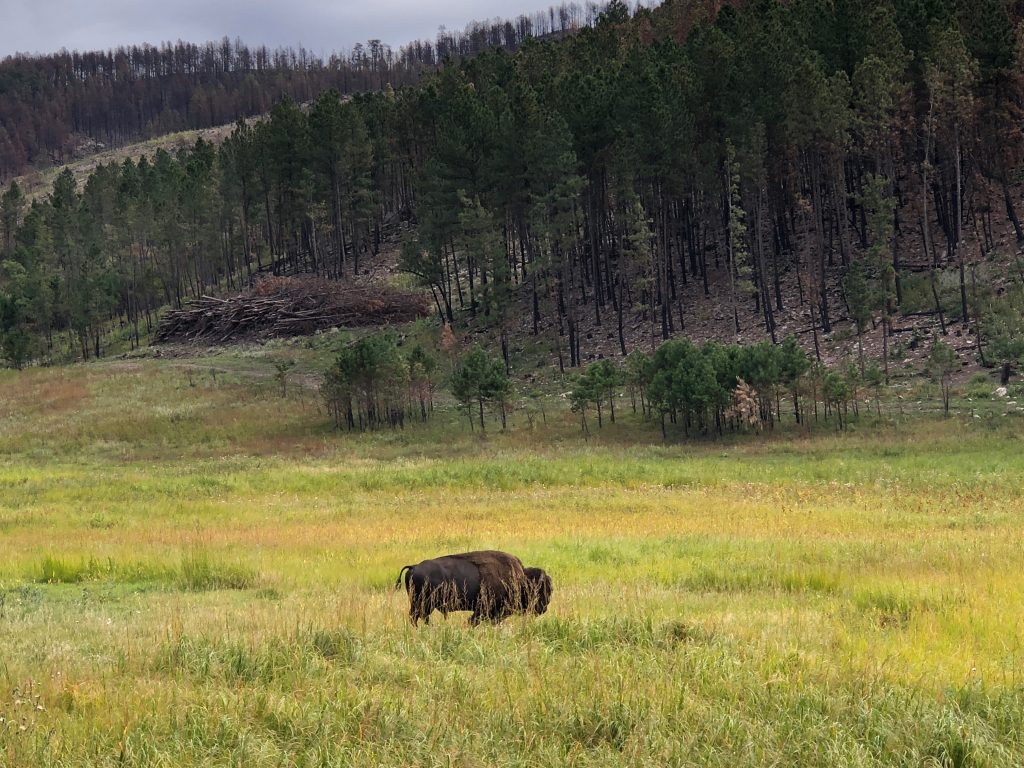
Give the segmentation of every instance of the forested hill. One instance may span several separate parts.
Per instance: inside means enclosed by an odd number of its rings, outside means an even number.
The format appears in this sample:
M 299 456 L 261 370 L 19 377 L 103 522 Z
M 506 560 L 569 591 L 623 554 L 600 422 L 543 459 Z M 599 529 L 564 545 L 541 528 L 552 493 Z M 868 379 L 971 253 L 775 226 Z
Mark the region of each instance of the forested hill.
M 253 47 L 227 39 L 201 45 L 186 43 L 129 46 L 107 51 L 63 52 L 44 56 L 16 55 L 0 60 L 0 181 L 11 178 L 33 165 L 65 163 L 101 145 L 114 146 L 182 130 L 206 128 L 265 113 L 284 96 L 306 103 L 330 87 L 346 94 L 414 84 L 422 72 L 432 70 L 445 60 L 470 57 L 489 48 L 502 46 L 512 51 L 530 37 L 565 33 L 594 21 L 600 5 L 570 3 L 512 20 L 470 23 L 464 30 L 442 31 L 434 41 L 415 41 L 395 50 L 378 39 L 356 45 L 350 53 L 322 58 L 305 49 Z
M 714 322 L 719 335 L 800 333 L 802 343 L 819 351 L 840 320 L 859 334 L 875 331 L 879 355 L 887 356 L 901 317 L 925 317 L 934 330 L 971 340 L 964 356 L 1017 357 L 1021 331 L 1021 184 L 1024 161 L 1024 6 L 1004 0 L 764 0 L 731 3 L 676 0 L 649 11 L 611 3 L 594 26 L 564 39 L 530 40 L 513 53 L 495 49 L 427 75 L 418 83 L 343 100 L 335 93 L 322 94 L 307 111 L 286 98 L 260 123 L 243 125 L 219 148 L 200 142 L 193 151 L 100 168 L 79 191 L 69 173 L 58 178 L 49 199 L 27 208 L 16 187 L 2 196 L 5 355 L 14 362 L 39 357 L 66 334 L 86 357 L 115 321 L 144 331 L 154 308 L 223 287 L 259 268 L 314 272 L 348 281 L 401 230 L 399 266 L 431 293 L 436 310 L 447 322 L 475 324 L 503 341 L 523 333 L 564 366 L 692 331 L 700 323 Z

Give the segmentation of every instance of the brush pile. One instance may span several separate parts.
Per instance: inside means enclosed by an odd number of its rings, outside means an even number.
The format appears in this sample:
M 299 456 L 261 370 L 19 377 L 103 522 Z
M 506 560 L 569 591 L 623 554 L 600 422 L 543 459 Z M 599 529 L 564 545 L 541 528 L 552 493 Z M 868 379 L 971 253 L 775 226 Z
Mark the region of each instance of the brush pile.
M 379 284 L 350 284 L 313 277 L 269 277 L 261 280 L 249 291 L 227 298 L 203 296 L 180 309 L 166 312 L 154 334 L 154 342 L 194 342 L 217 343 L 264 338 L 310 335 L 319 330 L 340 326 L 351 327 L 373 326 L 406 322 L 429 314 L 429 305 L 424 295 Z

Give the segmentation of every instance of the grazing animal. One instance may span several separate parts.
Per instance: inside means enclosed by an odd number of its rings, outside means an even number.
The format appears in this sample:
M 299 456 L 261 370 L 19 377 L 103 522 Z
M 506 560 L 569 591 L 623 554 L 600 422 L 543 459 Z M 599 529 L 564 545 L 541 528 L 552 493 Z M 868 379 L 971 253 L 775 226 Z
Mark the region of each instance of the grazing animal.
M 532 612 L 539 615 L 545 613 L 549 604 L 553 589 L 552 580 L 544 569 L 536 567 L 527 567 L 523 569 L 526 577 L 526 588 L 524 595 L 523 612 Z
M 475 626 L 484 618 L 496 623 L 515 613 L 543 614 L 547 609 L 552 591 L 552 582 L 547 573 L 541 568 L 524 568 L 519 558 L 503 552 L 491 550 L 448 555 L 405 566 L 399 572 L 396 588 L 404 581 L 410 600 L 410 619 L 415 627 L 420 619 L 429 624 L 429 616 L 437 609 L 446 617 L 450 611 L 473 611 L 469 622 Z

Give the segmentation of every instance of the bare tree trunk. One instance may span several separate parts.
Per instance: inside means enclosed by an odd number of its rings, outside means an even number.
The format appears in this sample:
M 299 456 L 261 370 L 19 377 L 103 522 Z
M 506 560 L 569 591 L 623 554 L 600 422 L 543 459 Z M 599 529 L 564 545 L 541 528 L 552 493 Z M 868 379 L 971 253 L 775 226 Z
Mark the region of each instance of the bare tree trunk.
M 832 330 L 829 316 L 826 271 L 826 262 L 823 223 L 824 210 L 821 198 L 820 159 L 815 156 L 811 162 L 812 169 L 811 173 L 812 193 L 815 221 L 816 240 L 818 249 L 818 271 L 820 298 L 821 327 L 823 333 L 827 334 Z
M 1012 200 L 1009 187 L 1004 177 L 1002 181 L 1002 189 L 1004 197 L 1004 202 L 1007 215 L 1013 226 L 1018 244 L 1024 244 L 1024 231 L 1015 210 Z
M 955 224 L 956 250 L 959 273 L 959 284 L 961 296 L 963 324 L 969 323 L 968 305 L 965 276 L 965 267 L 962 242 L 962 165 L 959 122 L 954 127 L 955 144 L 956 194 L 956 213 L 957 219 Z
M 921 171 L 922 175 L 922 220 L 921 225 L 926 259 L 930 256 L 930 278 L 931 288 L 943 335 L 947 335 L 947 331 L 936 282 L 936 257 L 931 243 L 930 224 L 928 209 L 928 172 L 930 165 L 931 130 L 932 120 L 932 107 L 930 103 L 926 127 L 925 147 L 924 160 Z
M 756 239 L 755 247 L 757 252 L 761 304 L 766 327 L 771 337 L 773 344 L 777 342 L 775 323 L 768 286 L 763 245 L 763 190 L 759 188 L 755 203 Z

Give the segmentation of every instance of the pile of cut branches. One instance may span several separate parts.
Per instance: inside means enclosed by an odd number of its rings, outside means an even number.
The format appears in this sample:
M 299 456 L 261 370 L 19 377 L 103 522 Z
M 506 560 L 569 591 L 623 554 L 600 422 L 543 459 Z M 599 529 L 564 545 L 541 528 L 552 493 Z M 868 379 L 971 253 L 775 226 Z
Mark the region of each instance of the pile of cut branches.
M 184 341 L 221 343 L 248 339 L 308 335 L 320 330 L 338 326 L 353 327 L 385 325 L 410 321 L 428 314 L 429 306 L 423 294 L 379 284 L 349 284 L 312 277 L 267 277 L 248 291 L 228 298 L 203 296 L 180 309 L 168 311 L 163 317 L 154 335 L 154 342 Z

